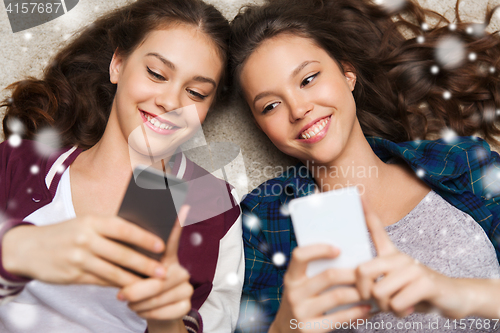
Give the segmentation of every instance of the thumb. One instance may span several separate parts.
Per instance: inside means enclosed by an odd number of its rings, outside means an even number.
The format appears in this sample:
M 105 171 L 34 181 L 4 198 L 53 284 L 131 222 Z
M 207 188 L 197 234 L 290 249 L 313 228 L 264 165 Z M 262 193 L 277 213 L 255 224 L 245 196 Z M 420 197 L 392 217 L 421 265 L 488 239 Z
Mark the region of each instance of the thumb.
M 177 218 L 169 236 L 169 238 L 166 245 L 166 249 L 164 257 L 162 260 L 164 262 L 168 259 L 176 258 L 177 256 L 179 244 L 182 232 L 182 228 L 184 225 L 187 216 L 191 206 L 183 205 L 179 210 Z
M 378 217 L 373 211 L 369 205 L 368 201 L 363 195 L 361 198 L 367 226 L 372 238 L 378 256 L 387 255 L 393 253 L 397 250 L 386 232 L 381 220 Z

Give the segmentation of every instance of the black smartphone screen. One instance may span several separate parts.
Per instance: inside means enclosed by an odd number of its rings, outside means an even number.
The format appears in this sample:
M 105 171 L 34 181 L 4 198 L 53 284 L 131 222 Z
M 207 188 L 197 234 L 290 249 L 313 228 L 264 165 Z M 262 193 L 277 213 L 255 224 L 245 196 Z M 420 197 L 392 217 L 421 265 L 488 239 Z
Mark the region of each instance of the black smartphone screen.
M 177 217 L 177 209 L 179 209 L 184 201 L 187 194 L 187 182 L 152 168 L 138 167 L 134 171 L 117 215 L 161 237 L 166 244 Z M 156 260 L 160 261 L 163 255 L 162 253 L 153 253 L 139 247 L 128 244 L 126 245 L 141 253 Z

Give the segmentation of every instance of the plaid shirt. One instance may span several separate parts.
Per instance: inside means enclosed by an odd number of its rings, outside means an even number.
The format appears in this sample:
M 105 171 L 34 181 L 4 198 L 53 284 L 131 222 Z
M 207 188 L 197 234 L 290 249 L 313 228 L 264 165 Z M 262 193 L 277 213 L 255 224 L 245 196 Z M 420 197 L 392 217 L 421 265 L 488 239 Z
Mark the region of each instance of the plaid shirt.
M 247 195 L 242 203 L 243 217 L 243 232 L 246 268 L 239 322 L 237 332 L 266 332 L 275 316 L 280 304 L 283 287 L 283 277 L 287 269 L 290 256 L 297 244 L 290 217 L 287 211 L 287 203 L 292 199 L 312 194 L 316 186 L 306 167 L 302 163 L 290 168 L 279 177 L 267 181 Z M 496 152 L 492 152 L 489 146 L 484 140 L 474 137 L 458 137 L 450 144 L 441 139 L 436 141 L 419 141 L 396 143 L 380 138 L 371 137 L 367 139 L 375 153 L 385 162 L 394 157 L 401 158 L 436 192 L 452 205 L 468 214 L 481 225 L 496 249 L 497 257 L 500 258 L 500 204 L 500 157 Z M 286 260 L 282 264 L 283 254 Z

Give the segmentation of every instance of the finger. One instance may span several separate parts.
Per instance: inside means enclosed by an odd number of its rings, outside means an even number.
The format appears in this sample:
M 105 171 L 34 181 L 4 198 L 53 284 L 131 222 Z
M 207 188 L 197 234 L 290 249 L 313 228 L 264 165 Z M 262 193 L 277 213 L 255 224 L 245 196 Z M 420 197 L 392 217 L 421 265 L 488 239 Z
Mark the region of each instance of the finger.
M 104 220 L 99 220 L 93 223 L 95 230 L 100 234 L 106 237 L 122 241 L 129 244 L 138 246 L 139 247 L 155 253 L 160 253 L 164 251 L 165 245 L 161 238 L 143 229 L 138 226 L 119 217 L 115 216 Z M 94 217 L 92 221 L 97 220 Z
M 393 244 L 386 231 L 381 221 L 371 209 L 367 203 L 367 199 L 362 196 L 363 209 L 365 213 L 366 223 L 371 235 L 374 244 L 377 251 L 377 255 L 380 256 L 389 254 L 393 253 L 398 250 Z
M 154 277 L 164 277 L 166 274 L 166 268 L 159 262 L 144 255 L 139 253 L 132 249 L 126 246 L 109 239 L 100 237 L 97 237 L 90 242 L 90 250 L 98 256 L 110 262 L 130 269 L 144 275 Z
M 337 323 L 349 323 L 350 321 L 354 321 L 358 319 L 366 319 L 370 316 L 370 312 L 371 308 L 369 305 L 362 305 L 358 306 L 355 306 L 351 308 L 333 313 L 310 321 L 314 322 L 322 320 L 331 323 L 331 326 L 327 329 L 324 330 L 324 332 L 331 332 L 331 327 L 335 328 Z
M 412 267 L 408 267 L 392 271 L 374 285 L 372 292 L 380 307 L 384 311 L 390 311 L 390 303 L 392 298 L 401 290 L 406 287 L 415 280 L 418 276 L 418 272 Z M 397 311 L 407 310 L 406 309 L 398 309 Z
M 329 245 L 325 244 L 316 244 L 300 247 L 295 248 L 292 253 L 292 258 L 288 267 L 287 272 L 289 278 L 293 280 L 300 278 L 304 276 L 307 268 L 308 263 L 314 260 L 323 259 L 332 259 L 336 257 L 340 254 L 340 250 Z
M 176 303 L 183 300 L 190 300 L 193 293 L 193 288 L 189 282 L 185 282 L 156 296 L 151 297 L 143 301 L 129 303 L 128 305 L 131 310 L 135 312 L 142 312 L 153 309 Z
M 134 274 L 126 271 L 106 261 L 99 258 L 88 255 L 86 259 L 85 257 L 82 264 L 82 270 L 86 272 L 91 275 L 93 275 L 102 280 L 108 281 L 110 285 L 118 287 L 122 287 L 131 284 L 141 279 Z
M 131 302 L 137 302 L 145 300 L 161 293 L 189 280 L 189 275 L 187 271 L 178 264 L 170 266 L 172 267 L 168 268 L 172 270 L 167 279 L 157 279 L 153 278 L 147 279 L 143 279 L 133 284 L 125 286 L 120 292 L 123 296 L 123 298 Z
M 169 236 L 169 238 L 166 247 L 166 252 L 164 258 L 161 260 L 163 261 L 168 258 L 176 258 L 178 250 L 180 240 L 182 232 L 182 226 L 183 226 L 191 206 L 183 205 L 178 212 L 178 216 Z
M 165 306 L 159 308 L 136 313 L 141 317 L 146 319 L 163 320 L 171 320 L 181 318 L 188 313 L 191 309 L 191 305 L 190 301 L 183 300 L 176 303 Z
M 429 287 L 424 280 L 420 279 L 413 283 L 408 285 L 397 293 L 393 298 L 390 303 L 390 307 L 397 315 L 404 316 L 406 311 L 411 308 L 415 308 L 420 309 L 419 304 L 422 301 L 428 298 L 428 293 Z
M 304 287 L 304 292 L 300 294 L 300 299 L 307 299 L 313 296 L 318 295 L 327 289 L 333 286 L 340 285 L 353 285 L 356 281 L 354 269 L 337 269 L 333 268 L 325 271 L 315 276 L 308 281 Z
M 360 296 L 356 288 L 352 287 L 344 287 L 338 286 L 321 294 L 318 296 L 311 299 L 305 304 L 304 304 L 307 309 L 306 311 L 309 312 L 304 318 L 309 318 L 317 316 L 323 314 L 328 311 L 338 306 L 350 304 L 355 303 L 361 301 Z
M 398 267 L 402 267 L 407 264 L 407 260 L 406 256 L 400 253 L 399 253 L 388 256 L 378 257 L 368 262 L 361 264 L 356 270 L 356 286 L 364 300 L 368 300 L 372 296 L 373 286 L 376 279 L 394 269 Z

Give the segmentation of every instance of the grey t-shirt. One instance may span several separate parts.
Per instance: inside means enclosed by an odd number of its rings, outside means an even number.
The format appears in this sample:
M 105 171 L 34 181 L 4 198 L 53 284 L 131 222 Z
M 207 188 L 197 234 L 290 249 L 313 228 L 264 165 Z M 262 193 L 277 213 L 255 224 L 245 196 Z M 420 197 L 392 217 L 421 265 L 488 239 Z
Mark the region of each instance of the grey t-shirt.
M 500 278 L 500 269 L 494 248 L 484 231 L 470 216 L 451 205 L 432 190 L 413 210 L 402 219 L 394 224 L 385 228 L 397 248 L 432 269 L 450 277 L 465 278 Z M 445 332 L 500 332 L 500 322 L 473 317 L 469 320 L 455 321 L 442 317 L 436 313 L 429 314 L 415 313 L 402 319 L 390 313 L 380 313 L 374 316 L 363 325 L 347 332 L 430 332 L 434 333 Z M 375 250 L 372 244 L 372 251 L 375 256 Z

